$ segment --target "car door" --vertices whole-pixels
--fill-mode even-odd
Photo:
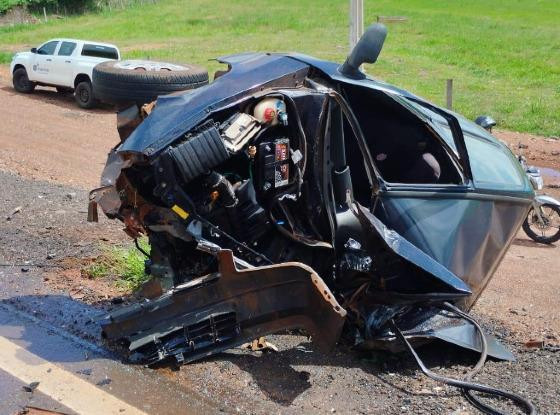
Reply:
[[[59,41],[54,40],[47,42],[38,48],[34,58],[30,79],[34,81],[50,84],[54,83],[52,77],[54,70],[54,59],[55,53],[59,45]]]
[[[470,289],[461,279],[428,255],[414,242],[395,231],[392,223],[386,223],[380,218],[374,206],[368,206],[379,198],[378,188],[385,183],[373,161],[372,155],[356,118],[342,97],[332,94],[337,102],[331,101],[329,105],[325,133],[321,145],[322,151],[320,163],[323,167],[323,177],[322,184],[325,203],[333,224],[334,244],[342,265],[337,276],[339,283],[352,280],[357,275],[370,267],[371,261],[375,261],[377,276],[381,278],[385,298],[390,301],[391,295],[395,299],[406,293],[417,292],[425,299],[436,298],[451,300],[463,298],[470,295]]]
[[[347,92],[373,158],[373,165],[379,173],[380,186],[372,204],[367,205],[382,222],[467,283],[474,293],[464,305],[472,305],[491,277],[525,216],[531,201],[531,195],[525,191],[528,186],[510,151],[492,137],[472,137],[464,131],[466,123],[453,114],[418,99],[378,93],[348,88]],[[359,99],[365,96],[368,100],[367,106]],[[426,160],[436,160],[435,166]]]
[[[74,64],[73,64],[77,43],[69,41],[62,41],[57,53],[53,58],[53,74],[52,79],[55,80],[57,85],[73,87]]]

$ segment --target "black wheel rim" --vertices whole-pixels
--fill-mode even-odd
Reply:
[[[85,88],[81,88],[79,92],[79,97],[81,102],[86,103],[89,101],[90,96],[89,91]]]
[[[28,79],[26,75],[24,74],[20,74],[17,79],[16,81],[20,89],[27,89],[28,85]]]

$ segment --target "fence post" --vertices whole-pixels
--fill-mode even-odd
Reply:
[[[446,108],[452,111],[453,107],[453,79],[447,79],[446,84]]]

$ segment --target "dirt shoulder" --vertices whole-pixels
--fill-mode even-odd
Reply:
[[[86,111],[78,108],[71,95],[61,96],[52,88],[38,88],[33,94],[25,95],[16,93],[11,86],[11,79],[5,66],[0,67],[0,170],[11,171],[32,179],[45,180],[90,189],[98,186],[100,175],[105,163],[107,152],[119,141],[116,129],[116,117],[112,109],[99,109]]]
[[[499,130],[493,132],[497,137],[507,142],[516,154],[522,154],[534,164],[540,167],[546,167],[560,170],[560,139],[539,136],[531,134]]]

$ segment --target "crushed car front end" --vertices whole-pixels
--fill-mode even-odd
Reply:
[[[283,329],[302,328],[327,349],[335,345],[341,334],[355,345],[395,349],[395,334],[389,323],[395,321],[410,339],[440,338],[473,349],[481,348],[472,326],[454,318],[440,306],[447,301],[468,310],[489,282],[530,207],[533,191],[515,158],[503,144],[462,117],[439,108],[407,92],[368,78],[354,79],[343,75],[335,64],[296,54],[251,53],[220,58],[230,69],[209,85],[190,92],[160,97],[149,114],[135,106],[120,112],[118,123],[122,141],[110,154],[100,187],[90,193],[90,217],[94,220],[96,204],[110,217],[121,220],[132,239],[147,234],[152,249],[145,268],[153,278],[142,302],[110,314],[103,323],[106,338],[126,340],[133,357],[151,364],[171,357],[180,362],[190,361]],[[494,342],[489,353],[504,359],[512,356]]]

